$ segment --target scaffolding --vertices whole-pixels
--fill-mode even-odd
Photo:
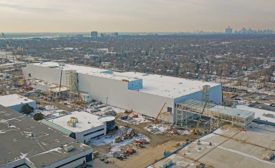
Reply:
[[[78,92],[78,75],[76,71],[74,70],[68,70],[70,71],[66,71],[66,84],[70,90],[70,91],[74,92]]]
[[[187,101],[175,105],[175,124],[179,127],[188,128],[188,125],[189,121],[193,120],[194,122],[198,116],[200,117],[202,116],[211,118],[210,119],[210,127],[214,126],[213,125],[213,120],[219,122],[227,122],[232,124],[233,125],[241,127],[245,127],[253,121],[254,119],[255,114],[252,112],[244,110],[239,110],[239,109],[221,106],[209,103],[208,102],[205,106],[205,102],[194,100],[187,100]]]

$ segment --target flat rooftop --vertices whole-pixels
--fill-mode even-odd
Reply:
[[[35,101],[31,99],[29,99],[26,97],[16,94],[10,94],[12,95],[8,95],[0,96],[0,105],[7,107],[14,106],[16,105],[30,103]]]
[[[210,111],[208,112],[213,112],[226,115],[231,116],[235,118],[236,117],[240,118],[245,119],[249,117],[254,116],[254,112],[250,111],[246,109],[241,109],[228,107],[224,106],[216,105],[211,103],[207,103],[206,107],[205,108],[205,112]],[[187,100],[180,104],[187,108],[197,112],[200,113],[202,112],[205,104],[206,103],[201,101],[191,99]]]
[[[251,116],[254,116],[254,113],[250,111],[246,110],[242,110],[240,109],[234,108],[223,106],[216,106],[210,109],[210,110],[215,112],[223,114],[228,115],[235,117],[239,117],[245,119]]]
[[[81,112],[75,111],[77,112],[72,112],[71,114],[67,115],[57,118],[50,120],[49,121],[64,128],[73,132],[82,132],[89,129],[96,127],[98,127],[103,125],[105,124],[101,121],[100,121],[98,116],[85,112]],[[67,121],[69,121],[71,117],[74,117],[78,119],[78,123],[76,123],[76,127],[72,127],[67,125]]]
[[[82,144],[77,143],[74,139],[70,138],[51,128],[50,128],[39,122],[37,122],[30,118],[0,105],[0,158],[0,167],[11,162],[18,160],[26,159],[33,163],[37,167],[43,167],[64,159],[80,154],[84,152],[90,152],[93,150],[89,146]],[[62,146],[67,144],[72,145],[75,149],[70,152],[65,152]]]
[[[214,83],[188,79],[161,75],[151,74],[132,72],[125,72],[123,73],[118,73],[124,76],[126,76],[134,78],[142,79],[143,81],[143,89],[138,90],[141,92],[157,95],[163,96],[165,97],[176,98],[196,92],[198,92],[202,90],[204,85],[208,85],[212,87],[220,85],[221,84]]]
[[[268,126],[264,125],[258,125],[253,123],[252,127],[247,129],[246,131],[236,128],[228,126],[224,128],[217,130],[213,133],[201,138],[200,140],[200,144],[196,141],[187,146],[175,154],[174,154],[169,157],[158,162],[151,167],[158,168],[172,160],[176,165],[176,167],[181,167],[195,168],[198,163],[203,163],[209,166],[220,168],[230,168],[234,167],[239,168],[275,168],[275,160],[265,160],[263,157],[275,151],[275,127]],[[210,147],[210,141],[213,144]]]
[[[275,112],[261,109],[250,107],[249,107],[245,105],[237,105],[236,108],[238,109],[250,111],[255,113],[255,119],[258,119],[263,121],[267,121],[275,124]]]
[[[133,81],[137,79],[130,77],[122,76],[118,74],[110,73],[103,73],[110,70],[84,66],[83,64],[82,66],[69,64],[62,64],[55,62],[44,62],[42,63],[34,63],[33,65],[39,66],[52,68],[61,69],[63,68],[64,71],[68,70],[72,70],[77,72],[78,73],[90,75],[99,77],[111,79],[118,80],[124,80]]]
[[[212,87],[220,85],[221,84],[216,83],[193,80],[175,77],[167,76],[152,74],[133,72],[114,72],[111,74],[101,73],[108,70],[104,69],[68,64],[64,64],[63,69],[66,70],[74,70],[78,72],[78,73],[94,75],[95,76],[108,78],[118,80],[123,80],[134,81],[138,79],[143,79],[143,88],[139,90],[140,92],[172,98],[178,98],[184,95],[187,95],[192,93],[201,91],[204,85],[208,85]],[[44,62],[42,63],[35,63],[34,65],[46,67],[61,68],[60,64],[55,62]]]

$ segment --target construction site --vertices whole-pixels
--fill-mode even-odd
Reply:
[[[222,127],[227,124],[231,127],[237,130],[244,130],[252,123],[255,114],[251,111],[222,106],[222,93],[220,84],[188,80],[179,78],[146,74],[126,72],[120,73],[107,70],[89,67],[51,62],[28,64],[23,70],[23,75],[28,87],[32,88],[32,91],[28,92],[33,98],[39,100],[43,99],[46,102],[51,102],[60,108],[69,111],[62,120],[62,116],[45,118],[43,122],[60,130],[68,136],[80,134],[72,130],[80,129],[83,120],[81,113],[85,113],[101,117],[108,116],[114,116],[115,120],[116,128],[101,133],[95,134],[95,138],[88,139],[85,137],[84,143],[88,144],[94,148],[94,159],[104,163],[106,167],[146,167],[156,162],[157,167],[162,167],[168,163],[162,163],[162,159],[168,157],[181,148],[188,145],[203,136],[213,134],[212,132]],[[80,112],[75,112],[77,121],[72,125],[68,126],[64,124],[59,125],[57,121],[66,121],[75,109]],[[82,130],[85,134],[93,135],[93,131],[87,128],[87,130]],[[96,122],[91,120],[92,124]]]
[[[222,94],[221,85],[217,83],[204,82],[158,75],[129,72],[115,72],[108,70],[69,64],[53,62],[40,63],[28,64],[21,69],[17,69],[13,74],[18,74],[15,79],[20,79],[20,85],[11,85],[4,91],[4,95],[15,93],[35,101],[36,105],[33,112],[29,116],[33,117],[40,112],[43,116],[40,123],[56,130],[61,134],[74,139],[80,143],[84,143],[93,148],[93,160],[91,164],[95,167],[139,168],[144,167],[216,167],[227,168],[230,163],[220,162],[226,157],[228,162],[235,162],[239,159],[235,155],[240,155],[240,165],[234,167],[241,167],[252,160],[258,166],[262,164],[266,167],[273,167],[274,151],[272,147],[275,134],[271,126],[255,124],[255,112],[248,109],[242,109],[222,106]],[[262,143],[258,137],[266,137],[266,142]],[[5,79],[5,83],[11,82],[13,78]],[[253,151],[249,150],[253,147]]]
[[[229,107],[221,105],[222,98],[219,84],[191,81],[184,79],[153,75],[139,74],[132,76],[123,73],[109,72],[97,69],[75,65],[68,65],[57,63],[36,63],[28,68],[24,67],[20,85],[9,87],[14,89],[6,89],[5,94],[15,93],[34,100],[37,105],[30,117],[38,113],[43,114],[43,119],[39,122],[93,148],[93,166],[126,168],[157,167],[228,167],[229,163],[239,161],[235,155],[240,155],[240,162],[244,165],[250,163],[254,165],[263,165],[263,167],[273,167],[274,150],[272,147],[275,134],[271,126],[259,125],[255,123],[255,112],[248,109]],[[261,143],[262,138],[272,140]],[[41,65],[44,69],[39,71]],[[71,71],[74,67],[77,71]],[[8,83],[12,78],[5,81]],[[138,101],[143,98],[142,102]],[[249,150],[253,147],[253,151]],[[221,162],[225,158],[225,162]]]

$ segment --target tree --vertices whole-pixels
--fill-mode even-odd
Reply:
[[[28,114],[27,115],[33,112],[34,111],[33,107],[32,107],[28,104],[24,104],[21,109],[20,112],[24,114]]]
[[[40,120],[44,119],[44,115],[41,113],[36,113],[33,117],[33,119],[37,121]]]

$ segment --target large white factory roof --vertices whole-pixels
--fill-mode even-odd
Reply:
[[[125,80],[132,81],[137,79],[130,77],[122,76],[118,74],[104,73],[105,72],[109,70],[105,69],[95,68],[93,67],[83,66],[68,64],[64,64],[61,66],[61,64],[56,62],[45,62],[41,63],[34,63],[33,65],[45,67],[61,69],[62,68],[64,71],[69,70],[73,70],[77,72],[78,73],[91,75],[99,77],[112,79],[117,80]]]
[[[168,76],[159,75],[142,73],[132,72],[114,72],[111,74],[101,72],[109,71],[105,69],[95,68],[84,66],[74,65],[68,64],[64,64],[63,69],[66,70],[75,70],[79,73],[83,74],[87,74],[100,77],[108,78],[116,80],[124,80],[133,81],[139,79],[143,79],[143,88],[139,90],[140,92],[172,98],[176,98],[196,92],[201,91],[204,85],[209,85],[211,88],[220,84],[215,83],[200,81],[181,78]],[[61,68],[60,63],[54,62],[45,62],[41,63],[36,63],[33,65],[48,67],[57,68]]]
[[[75,111],[77,112],[72,112],[71,114],[67,115],[51,120],[50,121],[64,128],[73,132],[82,132],[88,130],[92,128],[97,127],[104,125],[104,123],[103,122],[99,120],[99,117],[89,113],[85,112],[79,112]],[[75,127],[72,127],[67,124],[71,117],[73,117],[77,118],[78,122],[77,122]]]
[[[0,96],[0,105],[4,106],[5,107],[9,107],[21,104],[24,104],[34,102],[34,100],[29,99],[25,97],[15,94],[10,94],[12,95],[8,95]]]
[[[204,85],[208,85],[211,87],[219,85],[220,84],[214,83],[201,81],[175,77],[159,75],[142,73],[130,72],[126,72],[122,73],[119,73],[125,76],[132,77],[142,79],[143,81],[143,89],[142,89],[138,91],[156,95],[163,96],[163,97],[176,98],[196,92],[197,92],[202,90]]]

